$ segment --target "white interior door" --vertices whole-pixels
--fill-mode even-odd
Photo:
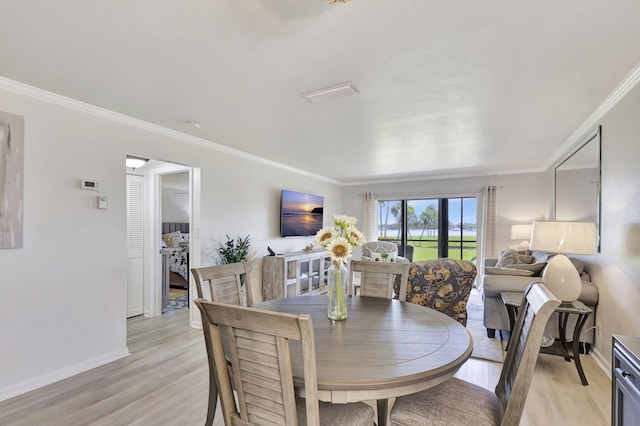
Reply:
[[[144,300],[144,271],[143,256],[144,252],[143,247],[144,239],[143,224],[144,210],[143,206],[144,184],[144,177],[135,175],[126,175],[127,221],[128,255],[128,281],[127,318],[143,314]]]

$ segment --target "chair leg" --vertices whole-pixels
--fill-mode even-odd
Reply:
[[[217,387],[214,374],[210,374],[210,378],[209,395],[207,413],[206,419],[205,426],[212,426],[214,419],[217,406],[218,394]]]
[[[495,338],[495,334],[496,330],[495,329],[487,328],[487,334],[488,338]]]

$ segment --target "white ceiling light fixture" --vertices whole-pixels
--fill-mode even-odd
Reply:
[[[313,91],[302,93],[302,96],[312,103],[318,103],[332,100],[343,97],[355,95],[360,93],[359,88],[352,82],[347,82],[341,84]]]
[[[194,121],[187,121],[186,124],[187,128],[192,129],[199,129],[201,125],[200,122]]]
[[[132,156],[127,155],[126,162],[126,167],[128,167],[134,169],[139,168],[145,165],[149,160],[144,158]]]

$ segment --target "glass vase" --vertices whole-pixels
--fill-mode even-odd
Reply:
[[[334,321],[339,321],[347,319],[347,310],[345,301],[345,297],[347,284],[347,268],[342,262],[337,265],[333,264],[328,268],[328,300],[329,298],[327,313],[328,318]]]

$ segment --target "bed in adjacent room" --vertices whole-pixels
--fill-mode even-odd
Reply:
[[[169,288],[182,288],[188,291],[189,275],[189,223],[175,222],[162,222],[162,248],[161,252],[163,257],[163,311],[168,303]]]

